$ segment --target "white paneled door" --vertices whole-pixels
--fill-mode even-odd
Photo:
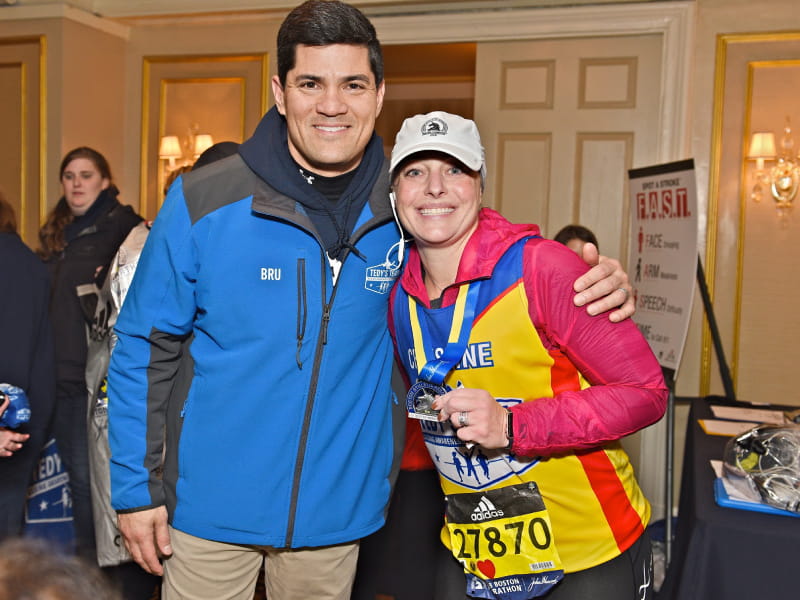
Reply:
[[[659,133],[662,91],[662,34],[478,43],[474,113],[486,148],[489,173],[485,202],[513,221],[538,223],[546,237],[551,237],[564,225],[578,222],[596,232],[602,253],[625,261],[628,248],[628,218],[627,169],[658,163]],[[656,519],[664,515],[665,426],[661,423],[622,441],[633,461],[643,489],[653,505]]]

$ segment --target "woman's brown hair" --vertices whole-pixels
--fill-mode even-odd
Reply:
[[[73,217],[65,198],[62,196],[50,213],[39,231],[40,248],[36,251],[40,257],[46,260],[58,255],[66,245],[64,237],[64,228],[73,221]],[[103,155],[91,148],[83,146],[74,149],[67,153],[62,160],[59,172],[59,181],[63,176],[64,171],[73,160],[83,158],[90,160],[103,178],[113,181],[109,164]]]
[[[13,207],[6,199],[1,190],[0,193],[0,232],[7,233],[17,233],[17,227],[15,213]]]

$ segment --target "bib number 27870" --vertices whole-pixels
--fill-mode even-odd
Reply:
[[[548,521],[541,517],[534,517],[527,520],[514,520],[504,523],[501,527],[493,525],[488,525],[484,528],[472,527],[463,528],[454,526],[451,531],[456,541],[454,549],[457,550],[456,557],[460,559],[478,559],[487,554],[497,557],[502,557],[510,552],[515,555],[528,554],[531,549],[546,550],[551,546],[552,537]]]
[[[482,492],[448,495],[447,524],[450,535],[450,543],[453,554],[463,565],[467,576],[468,592],[472,597],[507,600],[522,600],[542,595],[563,577],[563,568],[553,538],[549,517],[536,484],[531,482]]]

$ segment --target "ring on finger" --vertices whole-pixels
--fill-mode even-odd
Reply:
[[[625,294],[626,301],[630,294],[630,292],[625,288],[621,287],[617,289],[621,291]]]
[[[461,411],[460,413],[459,411],[458,421],[459,427],[464,427],[468,426],[469,423],[468,418],[468,413],[465,411]]]

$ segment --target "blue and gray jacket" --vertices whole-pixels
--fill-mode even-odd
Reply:
[[[396,246],[399,236],[388,201],[389,176],[379,137],[374,136],[346,194],[368,195],[355,225],[335,284],[321,241],[303,208],[302,194],[317,193],[301,179],[287,150],[285,123],[274,109],[265,116],[255,134],[237,154],[182,176],[172,187],[150,233],[116,327],[118,338],[109,369],[109,433],[111,448],[112,505],[122,513],[166,504],[173,527],[197,537],[233,543],[291,547],[320,546],[355,540],[381,527],[390,491],[390,472],[394,460],[393,421],[400,415],[390,387],[392,352],[386,321],[389,290],[400,269]]]

